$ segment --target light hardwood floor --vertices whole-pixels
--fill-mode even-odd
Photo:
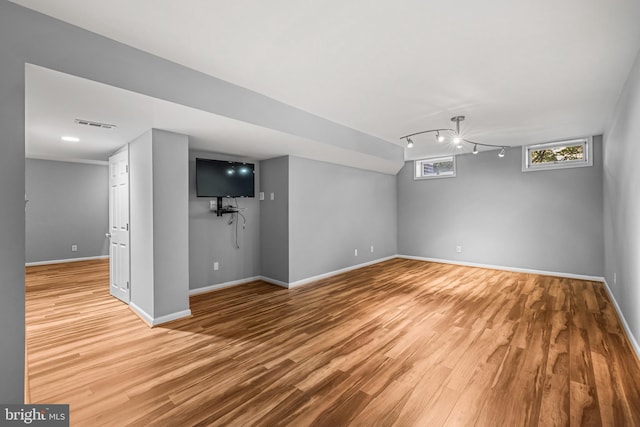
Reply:
[[[30,395],[33,403],[70,403],[72,425],[145,426],[236,425],[489,426],[640,426],[640,365],[627,342],[614,309],[601,283],[395,259],[291,290],[257,282],[191,297],[192,317],[150,329],[122,303],[108,295],[108,262],[94,261],[27,268],[27,334]]]

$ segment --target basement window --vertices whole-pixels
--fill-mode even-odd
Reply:
[[[425,179],[438,178],[455,177],[456,173],[455,156],[447,156],[445,157],[431,158],[415,160],[414,165],[414,179]]]
[[[523,146],[522,151],[523,158],[522,167],[522,171],[531,171],[592,166],[593,162],[592,155],[592,137],[575,139],[555,142]]]

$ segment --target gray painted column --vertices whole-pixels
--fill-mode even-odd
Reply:
[[[153,215],[153,162],[152,131],[150,130],[129,144],[130,227],[130,272],[131,282],[130,305],[137,311],[141,311],[153,319],[154,315],[154,259],[153,248],[154,244]]]
[[[189,289],[188,168],[188,136],[153,129],[129,144],[130,164],[130,193],[131,305],[153,323],[162,321],[169,317],[181,317],[188,313],[189,307],[188,293]]]

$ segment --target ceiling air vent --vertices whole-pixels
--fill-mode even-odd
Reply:
[[[116,125],[109,124],[91,121],[87,120],[79,119],[75,119],[75,123],[81,125],[99,128],[108,129],[112,129],[116,127]]]

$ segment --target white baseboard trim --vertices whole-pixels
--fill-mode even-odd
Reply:
[[[303,285],[320,280],[344,273],[371,265],[386,261],[397,257],[397,255],[393,255],[387,257],[381,258],[367,262],[347,267],[318,275],[288,283],[286,287],[291,288]]]
[[[289,288],[289,284],[286,282],[285,282],[267,277],[265,276],[260,276],[260,280],[272,284],[286,288]]]
[[[396,257],[400,258],[431,262],[449,264],[498,270],[534,274],[567,278],[584,280],[600,282],[604,282],[604,278],[600,276],[593,276],[569,273],[545,271],[541,270],[529,269],[514,267],[501,266],[459,261],[422,257],[406,255],[399,255]]]
[[[153,325],[153,317],[147,313],[141,308],[134,303],[130,301],[129,304],[129,308],[139,317],[150,327],[154,326]]]
[[[185,310],[179,311],[155,318],[153,320],[152,326],[156,326],[176,320],[192,316],[190,308]]]
[[[195,295],[204,293],[219,289],[240,285],[260,280],[263,280],[262,276],[256,276],[217,284],[215,284],[189,290],[189,295]]]
[[[639,361],[640,359],[640,346],[634,336],[617,301],[605,278],[603,281],[605,289],[609,297],[613,303],[619,318],[621,321],[623,328],[628,340],[631,344],[634,351]]]
[[[499,270],[543,275],[601,282],[605,281],[603,277],[557,272],[492,265],[459,261],[404,255],[394,255],[382,258],[340,269],[292,282],[286,282],[265,276],[256,276],[189,290],[189,295],[194,295],[228,287],[246,284],[258,280],[286,288],[291,288],[303,285],[350,271],[396,258],[400,258],[431,262]]]
[[[265,276],[257,276],[205,287],[194,289],[189,291],[190,295],[206,292],[227,287],[245,284],[258,280],[271,284],[286,288],[291,288],[313,282],[353,270],[392,259],[398,256],[393,255],[348,267],[293,282],[286,282]]]
[[[102,256],[97,256],[77,258],[72,258],[56,260],[52,260],[35,262],[30,262],[24,263],[26,267],[32,266],[47,265],[53,264],[66,263],[84,261],[103,259],[108,259],[110,255],[100,255]]]
[[[137,315],[150,327],[156,326],[176,320],[187,317],[191,316],[191,310],[189,309],[176,312],[155,318],[154,318],[141,308],[134,303],[129,301],[129,306],[132,311]]]

